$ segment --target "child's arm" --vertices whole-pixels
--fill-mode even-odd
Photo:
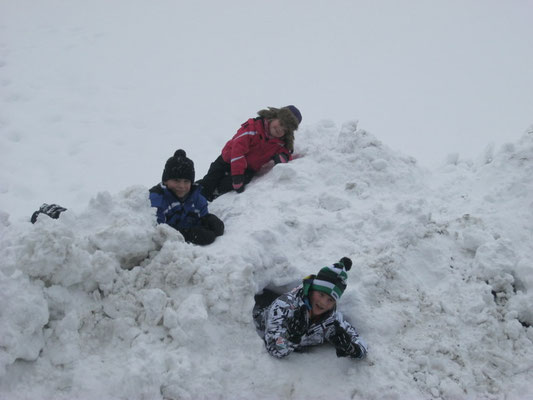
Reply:
[[[201,196],[198,196],[196,205],[199,210],[199,217],[201,218],[205,217],[208,213],[208,203],[205,197]]]
[[[158,224],[165,223],[166,219],[166,218],[163,211],[162,202],[162,195],[159,194],[154,192],[150,192],[149,197],[151,204],[152,207],[156,208],[157,212],[156,210],[157,222]]]
[[[267,351],[273,356],[279,358],[285,357],[294,351],[299,346],[299,339],[287,328],[291,326],[291,321],[298,317],[294,312],[298,309],[297,298],[295,303],[284,296],[274,301],[268,311],[266,322],[264,339]]]
[[[253,120],[249,120],[248,122],[242,125],[232,140],[231,155],[230,166],[231,164],[231,175],[236,176],[243,175],[248,165],[246,157],[250,149],[250,145],[251,141],[258,133],[255,126],[255,122]]]
[[[365,358],[367,353],[367,346],[363,340],[359,336],[356,330],[349,322],[345,320],[340,312],[335,312],[334,316],[335,320],[332,327],[326,331],[326,339],[336,347],[338,357],[344,357],[348,356],[354,358]]]

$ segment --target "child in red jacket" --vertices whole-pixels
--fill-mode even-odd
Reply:
[[[244,192],[245,185],[249,183],[254,175],[263,165],[272,160],[276,163],[285,163],[292,159],[294,140],[294,132],[298,127],[302,119],[300,111],[292,104],[278,109],[272,107],[258,111],[258,117],[251,118],[242,125],[232,139],[228,141],[222,150],[222,154],[213,162],[204,178],[197,182],[202,188],[202,193],[205,198],[211,201],[220,195],[233,190],[239,193]]]

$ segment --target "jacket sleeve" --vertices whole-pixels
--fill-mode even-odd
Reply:
[[[255,125],[255,121],[251,120],[243,124],[232,140],[231,157],[230,161],[231,169],[231,176],[239,175],[243,175],[248,165],[246,158],[246,156],[249,151],[252,139],[258,134]]]
[[[205,217],[208,213],[208,203],[204,196],[198,196],[198,200],[197,206],[199,210],[199,217],[201,218]]]
[[[166,222],[166,218],[163,211],[163,197],[161,194],[155,193],[151,193],[150,192],[149,197],[151,204],[151,206],[157,209],[156,213],[157,219],[157,223],[159,224],[164,223]]]
[[[265,334],[264,339],[267,351],[274,357],[281,358],[285,357],[294,351],[299,345],[288,340],[289,335],[287,331],[287,320],[293,316],[296,305],[291,299],[283,296],[275,300],[268,310],[265,320]]]
[[[352,337],[352,343],[360,349],[360,357],[350,356],[356,358],[362,359],[366,357],[367,353],[367,345],[359,335],[356,329],[349,322],[344,319],[343,315],[339,312],[334,312],[334,319],[339,322],[340,326]],[[327,330],[325,335],[328,342],[332,343],[331,338],[335,333],[335,329],[331,328]]]

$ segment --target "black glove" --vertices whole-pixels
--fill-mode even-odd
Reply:
[[[34,212],[31,218],[31,223],[35,223],[39,214],[41,213],[45,214],[54,219],[58,219],[61,212],[66,211],[67,209],[56,204],[51,204],[49,205],[45,203],[44,202],[38,211]]]
[[[221,236],[224,232],[225,226],[222,220],[219,219],[216,215],[208,213],[203,217],[200,220],[200,222],[201,226],[215,233],[216,236]]]
[[[186,242],[198,245],[208,245],[214,242],[216,238],[215,233],[211,231],[200,226],[196,226],[189,228],[182,228],[177,230],[183,235]]]
[[[237,193],[241,193],[243,192],[245,187],[244,182],[244,175],[233,175],[232,178],[232,184],[233,188]]]
[[[290,157],[288,154],[284,153],[279,153],[275,155],[274,155],[273,159],[275,164],[282,163],[286,163],[288,162]]]
[[[298,309],[296,309],[292,317],[288,320],[287,325],[287,332],[289,335],[288,339],[294,343],[299,344],[302,336],[306,333],[307,329],[307,320],[306,316],[307,312],[307,306],[303,306]]]
[[[337,357],[345,357],[347,356],[360,357],[361,353],[359,346],[353,343],[351,335],[348,334],[344,328],[342,328],[339,322],[335,320],[334,324],[335,330],[335,334],[329,340],[335,345]]]

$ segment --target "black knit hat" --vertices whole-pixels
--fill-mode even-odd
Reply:
[[[175,152],[173,157],[169,158],[166,163],[162,176],[162,183],[170,179],[187,179],[191,181],[191,183],[194,182],[195,176],[194,164],[193,161],[186,157],[186,151],[180,149]]]

